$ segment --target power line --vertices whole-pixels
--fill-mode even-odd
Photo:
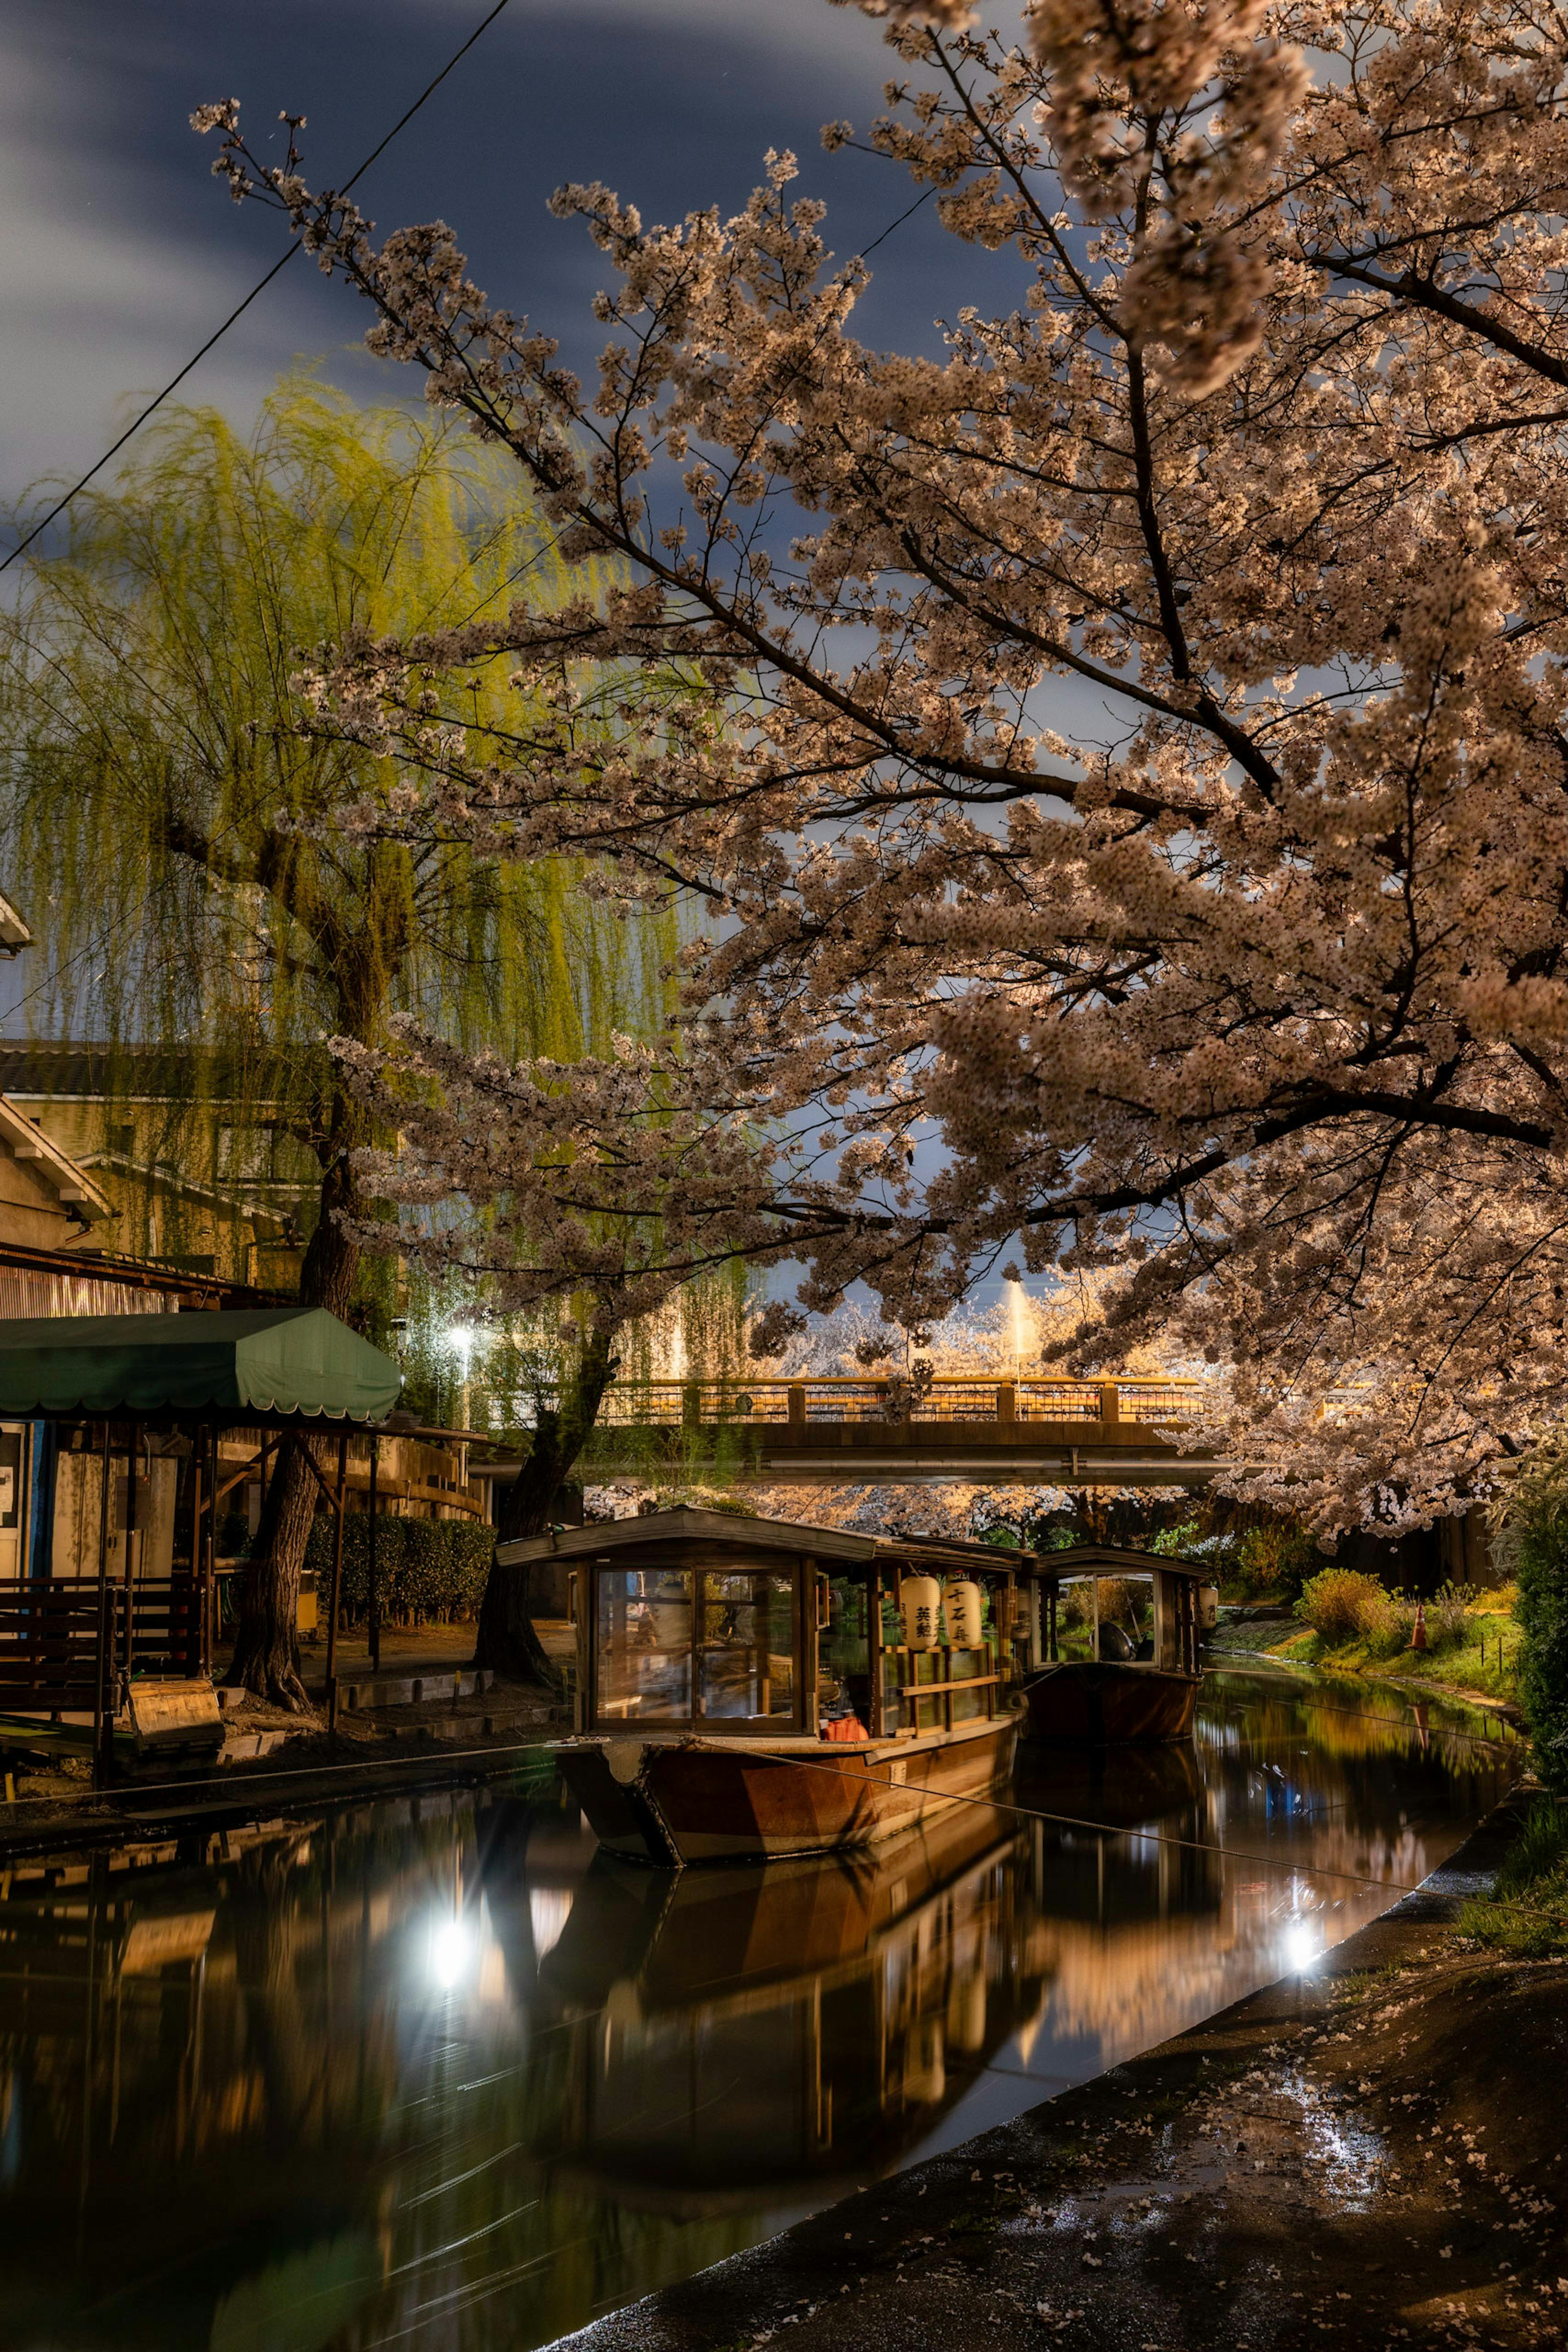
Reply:
[[[0,573],[6,570],[92,481],[186,378],[301,248],[293,241],[229,315],[82,477],[77,480],[0,562]],[[495,5],[344,184],[341,194],[346,194],[369,170],[499,15],[510,5],[510,0],[496,0]]]

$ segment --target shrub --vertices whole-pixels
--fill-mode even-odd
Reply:
[[[408,1519],[388,1515],[377,1518],[377,1567],[382,1614],[407,1623],[476,1617],[488,1575],[496,1539],[494,1528],[470,1521]],[[353,1621],[369,1613],[369,1515],[350,1514],[345,1520],[341,1594],[344,1612]],[[324,1616],[329,1601],[334,1523],[323,1514],[314,1521],[304,1566],[317,1573],[319,1600]]]
[[[1517,1580],[1516,1618],[1523,1637],[1520,1656],[1520,1695],[1532,1738],[1536,1770],[1547,1787],[1568,1794],[1568,1439],[1558,1437],[1541,1445],[1522,1467],[1495,1521],[1494,1559],[1505,1575]]]
[[[1435,1650],[1462,1645],[1468,1639],[1471,1629],[1470,1612],[1477,1597],[1475,1589],[1467,1584],[1446,1582],[1426,1606],[1425,1616],[1430,1647]]]
[[[1270,1521],[1247,1529],[1241,1540],[1237,1574],[1243,1587],[1249,1592],[1278,1591],[1300,1594],[1314,1564],[1322,1557],[1312,1537],[1292,1520]]]
[[[1359,1627],[1371,1654],[1379,1658],[1390,1658],[1409,1648],[1415,1622],[1416,1606],[1407,1596],[1376,1586],[1375,1593],[1364,1602]]]
[[[1392,1599],[1375,1576],[1330,1566],[1305,1583],[1294,1612],[1333,1647],[1364,1636],[1375,1628],[1381,1635],[1386,1632],[1385,1612]]]

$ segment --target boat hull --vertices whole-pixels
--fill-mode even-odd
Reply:
[[[1180,1740],[1191,1735],[1201,1676],[1143,1664],[1068,1660],[1047,1667],[1024,1685],[1029,1738],[1054,1744],[1097,1745]]]
[[[1010,1780],[1018,1723],[1011,1715],[921,1737],[839,1746],[825,1742],[616,1738],[577,1739],[558,1749],[557,1767],[601,1843],[612,1853],[664,1867],[727,1861],[765,1861],[870,1846],[910,1830],[954,1801],[989,1797]]]

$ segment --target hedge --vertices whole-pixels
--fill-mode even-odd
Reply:
[[[493,1558],[495,1529],[467,1519],[434,1520],[377,1515],[378,1581],[382,1616],[413,1622],[476,1618]],[[345,1519],[341,1594],[343,1611],[351,1622],[368,1614],[370,1515],[357,1512]],[[319,1601],[324,1618],[329,1601],[335,1523],[324,1513],[313,1523],[304,1565],[316,1573]]]

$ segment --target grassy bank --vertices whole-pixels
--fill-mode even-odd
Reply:
[[[1429,1626],[1430,1647],[1424,1652],[1391,1645],[1385,1633],[1373,1635],[1356,1629],[1339,1640],[1284,1614],[1249,1621],[1224,1619],[1212,1647],[1218,1657],[1240,1649],[1291,1664],[1412,1683],[1432,1690],[1488,1698],[1511,1706],[1518,1703],[1518,1677],[1522,1633],[1513,1614],[1513,1589],[1507,1587],[1476,1596],[1451,1634]]]
[[[1542,1796],[1531,1805],[1489,1893],[1468,1901],[1458,1916],[1460,1933],[1484,1949],[1534,1958],[1568,1956],[1568,1803]]]

